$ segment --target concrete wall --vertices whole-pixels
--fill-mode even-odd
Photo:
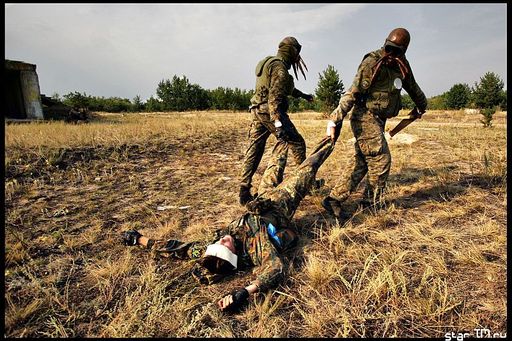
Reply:
[[[38,78],[36,71],[20,71],[20,77],[22,90],[26,113],[27,118],[40,119],[44,119],[43,112],[40,97],[40,90]]]
[[[4,114],[7,117],[16,118],[39,119],[44,119],[43,110],[40,95],[40,89],[38,77],[36,70],[36,65],[27,63],[20,61],[6,60],[5,61],[5,70],[7,82],[5,85],[4,95],[6,102],[4,105]]]

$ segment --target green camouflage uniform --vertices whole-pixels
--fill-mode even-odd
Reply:
[[[287,162],[288,149],[290,149],[293,161],[298,165],[304,161],[306,154],[306,143],[290,119],[287,113],[288,107],[288,95],[296,98],[303,97],[304,93],[295,88],[293,78],[288,72],[291,65],[286,54],[280,50],[275,57],[269,56],[259,62],[255,72],[257,77],[256,82],[255,94],[251,99],[251,112],[253,117],[249,133],[249,145],[246,151],[241,173],[241,186],[251,187],[252,178],[258,167],[264,153],[266,142],[270,134],[276,135],[274,121],[279,120],[287,132],[287,141],[278,140],[274,147],[270,161],[262,177],[258,193],[262,193],[282,182],[284,170]]]
[[[291,220],[301,200],[306,196],[314,181],[319,168],[332,151],[333,147],[329,139],[324,139],[315,150],[298,168],[295,173],[277,187],[256,198],[255,203],[250,211],[230,223],[226,228],[215,232],[215,237],[206,241],[186,243],[179,241],[159,241],[151,240],[147,247],[157,254],[167,257],[172,257],[182,259],[199,259],[204,253],[208,245],[212,244],[224,235],[229,234],[242,243],[242,250],[238,250],[238,270],[253,268],[256,279],[250,283],[257,285],[260,291],[265,291],[278,285],[284,278],[289,266],[289,261],[283,254],[295,245],[298,238],[296,234],[290,227]],[[215,282],[223,276],[210,274],[196,263],[193,273],[200,282],[207,284]],[[279,244],[271,238],[267,230],[269,223],[276,227]]]
[[[367,173],[368,175],[368,186],[365,192],[366,200],[379,200],[385,186],[391,166],[391,154],[384,133],[386,119],[397,116],[401,107],[401,89],[400,82],[420,111],[424,112],[427,106],[427,99],[415,80],[409,64],[404,55],[402,58],[409,71],[404,78],[398,66],[382,65],[372,84],[371,79],[377,62],[384,54],[383,49],[379,49],[364,56],[351,87],[348,92],[341,97],[338,106],[331,115],[331,119],[336,123],[340,122],[345,114],[350,113],[351,128],[355,138],[355,153],[347,168],[348,172],[344,173],[331,191],[330,196],[335,199],[342,201],[346,200],[350,194],[355,191],[358,185]],[[396,86],[395,79],[401,79]]]

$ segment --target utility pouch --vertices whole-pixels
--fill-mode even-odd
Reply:
[[[366,101],[366,108],[371,112],[377,115],[379,115],[386,116],[389,103],[389,96],[387,92],[372,92]]]

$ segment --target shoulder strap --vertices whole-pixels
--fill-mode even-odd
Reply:
[[[267,57],[260,61],[257,65],[255,71],[256,76],[259,77],[262,75],[265,65],[269,65],[273,62],[277,60],[281,60],[279,57],[275,56],[267,56]]]

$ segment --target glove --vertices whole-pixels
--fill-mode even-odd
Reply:
[[[236,289],[234,290],[230,293],[233,299],[233,303],[232,303],[225,309],[234,312],[239,310],[244,304],[248,302],[249,294],[249,292],[244,288],[239,288],[241,289]]]
[[[426,109],[421,109],[416,107],[415,115],[414,113],[415,118],[421,119],[422,115],[425,113]]]
[[[122,233],[122,240],[124,244],[124,245],[131,246],[137,245],[137,239],[143,235],[134,230],[130,230]]]
[[[304,94],[302,97],[309,102],[312,102],[314,98],[313,97],[311,94]]]

